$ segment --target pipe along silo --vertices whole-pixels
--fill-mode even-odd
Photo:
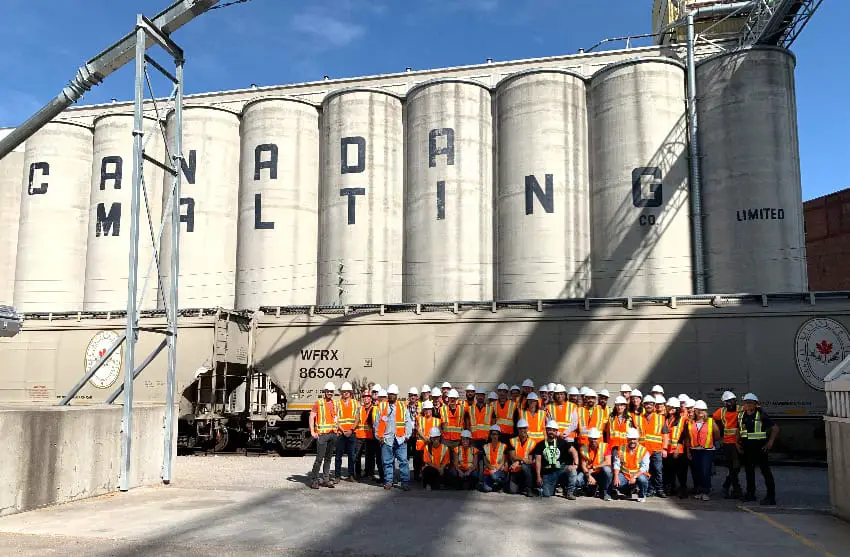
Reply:
[[[699,139],[702,153],[703,205],[706,254],[707,287],[710,292],[802,292],[808,290],[794,78],[795,59],[789,51],[775,47],[756,47],[746,50],[705,59],[697,65]]]
[[[179,308],[234,308],[235,292],[240,147],[239,116],[233,112],[213,107],[185,107],[183,111],[183,155],[180,206],[180,263],[178,279]],[[169,218],[162,237],[160,250],[163,263],[160,268],[163,285],[159,301],[169,300],[171,239]],[[163,180],[163,208],[167,207],[172,185],[172,177],[168,173]],[[174,126],[174,113],[170,112],[167,118],[167,138],[171,143]]]
[[[92,161],[92,131],[89,127],[67,122],[55,121],[47,124],[26,142],[15,277],[14,305],[18,311],[33,312],[79,311],[83,305],[86,257],[86,237],[88,222]]]
[[[584,79],[579,75],[557,70],[534,70],[506,77],[496,88],[498,123],[498,160],[496,266],[496,296],[504,300],[586,297],[590,285],[590,234],[586,88]]]
[[[22,150],[12,152],[0,160],[0,305],[12,305],[14,294],[14,284],[20,208],[21,190],[21,179],[23,172],[24,154]]]
[[[316,303],[317,269],[319,165],[319,115],[316,106],[292,99],[258,99],[245,105],[242,115],[236,302],[239,309],[252,309],[267,305],[312,305]]]
[[[104,311],[125,309],[127,301],[128,257],[130,246],[130,216],[133,179],[133,139],[134,119],[133,114],[114,114],[100,117],[94,121],[93,160],[88,223],[84,304],[84,311]],[[139,297],[154,253],[148,218],[148,209],[155,233],[161,228],[163,170],[150,163],[144,163],[144,183],[148,206],[146,210],[144,197],[140,197],[141,206],[139,232]],[[145,151],[148,156],[165,163],[164,144],[158,122],[151,118],[144,118]],[[156,309],[158,294],[157,267],[153,266],[140,309]]]
[[[589,100],[590,121],[592,246],[593,262],[592,280],[594,296],[603,297],[686,295],[693,292],[688,173],[684,66],[668,58],[645,58],[614,63],[600,70],[591,77]]]
[[[320,211],[318,277],[318,305],[330,305],[385,303],[399,303],[402,299],[403,122],[401,99],[381,90],[348,89],[333,92],[324,98],[322,106]]]
[[[448,300],[483,301],[493,299],[493,126],[491,93],[478,82],[459,80],[438,80],[418,85],[407,93],[405,139],[406,167],[404,210],[404,260],[403,297],[405,302],[420,303]]]

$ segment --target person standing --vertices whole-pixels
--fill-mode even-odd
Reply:
[[[686,451],[692,467],[692,474],[696,491],[695,498],[705,501],[710,501],[711,481],[711,467],[713,459],[715,446],[720,440],[720,429],[715,425],[714,420],[709,418],[707,414],[707,404],[702,400],[697,400],[694,405],[695,413],[694,420],[690,421],[688,425],[689,430]]]
[[[442,443],[451,448],[457,447],[460,443],[461,433],[464,428],[464,424],[465,412],[463,406],[459,401],[459,394],[456,389],[451,388],[447,394],[447,403],[442,407],[440,416],[441,420],[442,438]]]
[[[501,432],[501,443],[508,443],[514,434],[518,411],[518,405],[512,400],[508,399],[508,386],[504,383],[498,385],[497,390],[497,400],[491,403],[491,425],[498,425]]]
[[[666,421],[669,434],[667,452],[663,465],[663,476],[665,489],[669,496],[678,493],[679,499],[687,498],[687,486],[688,462],[684,451],[687,425],[686,413],[681,409],[677,398],[672,397],[668,400]]]
[[[340,389],[341,398],[335,402],[335,409],[338,428],[337,433],[335,464],[335,481],[345,480],[350,481],[356,481],[355,472],[356,437],[354,433],[359,413],[359,405],[353,397],[353,389],[351,383],[345,381]],[[341,470],[343,454],[347,455],[347,476],[342,477]]]
[[[378,446],[374,436],[374,418],[376,410],[376,406],[372,404],[372,393],[367,390],[362,393],[358,413],[357,424],[355,428],[355,465],[356,477],[360,479],[373,478],[375,473],[376,455]],[[361,456],[365,457],[365,468],[361,464]]]
[[[317,452],[312,471],[311,489],[319,489],[320,485],[333,489],[334,485],[330,477],[330,470],[331,460],[336,446],[337,436],[336,410],[333,398],[336,388],[333,383],[329,382],[324,385],[323,397],[314,404],[309,417],[309,425],[312,437],[316,440]],[[319,469],[322,465],[323,480],[320,484]]]
[[[651,395],[646,395],[644,404],[645,412],[640,421],[641,442],[650,454],[650,487],[647,495],[662,498],[666,497],[663,487],[663,460],[667,455],[666,448],[669,441],[669,429],[667,425],[664,410],[665,401],[660,397],[656,398]],[[661,411],[656,411],[660,402]]]
[[[627,444],[623,446],[617,451],[613,453],[613,488],[623,492],[626,496],[630,497],[637,491],[637,503],[644,503],[649,484],[649,466],[650,456],[646,448],[639,444],[640,433],[634,428],[630,428],[627,433]]]
[[[476,389],[475,400],[473,404],[467,411],[467,422],[472,441],[478,450],[487,442],[489,436],[490,422],[490,408],[486,401],[486,393],[484,389],[480,387]]]
[[[421,468],[417,468],[415,463],[416,461],[417,443],[418,439],[417,430],[419,423],[419,417],[421,413],[422,404],[419,400],[419,390],[415,387],[408,388],[407,411],[414,425],[413,431],[407,442],[408,446],[407,451],[408,456],[413,456],[414,462],[413,475],[414,473],[414,481],[418,481]],[[425,431],[426,436],[430,429]]]
[[[632,427],[636,429],[636,425],[627,409],[628,404],[626,399],[622,396],[616,396],[614,403],[614,407],[610,416],[605,426],[605,436],[609,445],[615,453],[619,447],[628,445],[627,434]]]
[[[604,411],[597,403],[597,395],[594,390],[587,388],[582,396],[584,407],[580,408],[578,412],[579,422],[579,444],[586,447],[588,443],[587,433],[594,428],[600,430],[604,428]]]
[[[724,497],[738,499],[742,498],[742,492],[739,478],[740,470],[740,457],[737,446],[738,440],[738,416],[742,409],[737,404],[736,395],[730,391],[725,391],[722,396],[723,407],[716,410],[712,417],[723,432],[723,442],[722,449],[728,472],[723,484]]]
[[[541,442],[537,443],[532,452],[535,462],[535,466],[537,485],[542,488],[542,497],[554,497],[556,488],[560,484],[564,487],[564,495],[569,500],[576,500],[575,491],[577,477],[578,459],[578,454],[573,444],[558,436],[558,423],[550,419],[546,424],[546,438]]]
[[[526,395],[525,404],[525,408],[519,411],[519,419],[517,423],[518,430],[520,422],[526,422],[527,435],[536,442],[542,441],[545,437],[546,412],[539,409],[539,398],[536,393],[532,392]]]
[[[739,428],[738,437],[738,448],[741,454],[745,469],[746,483],[746,492],[743,501],[756,501],[755,467],[758,466],[764,479],[766,488],[766,497],[759,502],[763,505],[776,505],[775,492],[775,481],[769,464],[768,455],[779,433],[779,427],[758,405],[758,397],[752,393],[748,393],[743,397],[744,407],[738,417]]]
[[[398,460],[400,485],[404,491],[409,491],[409,480],[410,473],[407,452],[407,441],[413,431],[413,424],[404,404],[398,401],[398,386],[392,383],[387,389],[387,403],[381,405],[379,411],[375,434],[381,445],[384,474],[384,489],[389,490],[393,487],[394,469],[395,461]]]
[[[570,442],[574,442],[577,434],[578,426],[578,411],[576,405],[567,401],[567,391],[564,385],[558,384],[554,389],[554,395],[553,400],[547,407],[547,420],[550,419],[558,423],[558,436]]]

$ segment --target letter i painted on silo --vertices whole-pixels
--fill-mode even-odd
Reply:
[[[258,145],[255,150],[254,180],[258,182],[261,178],[261,169],[268,169],[268,176],[269,180],[277,180],[278,148],[276,144],[270,143]],[[256,230],[269,230],[274,229],[275,225],[274,221],[262,221],[262,193],[255,193],[254,200],[254,214],[255,218],[254,225]],[[269,153],[268,160],[264,160],[263,153]]]
[[[340,170],[341,174],[347,174],[364,173],[366,164],[366,141],[364,137],[359,136],[341,137],[340,146]],[[356,222],[356,196],[365,196],[366,192],[365,187],[348,187],[344,188],[340,188],[340,197],[348,197],[347,208],[347,225],[354,225]],[[350,157],[357,162],[350,162],[349,153],[351,148],[356,151],[356,157]]]
[[[194,218],[195,200],[191,197],[180,197],[180,206],[186,206],[186,211],[185,215],[181,210],[180,223],[186,223],[186,232],[194,232]],[[189,150],[188,163],[185,159],[181,160],[181,168],[187,183],[193,185],[195,184],[197,165],[197,154],[196,150]]]
[[[445,156],[446,167],[455,165],[455,153],[454,130],[451,128],[439,128],[430,130],[429,135],[429,167],[433,168],[437,166],[437,156]],[[438,180],[436,184],[436,198],[437,220],[445,220],[445,180]],[[438,138],[445,137],[445,146],[438,148]]]

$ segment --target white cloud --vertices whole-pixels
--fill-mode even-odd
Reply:
[[[366,31],[365,27],[352,21],[347,21],[317,10],[313,10],[293,16],[291,23],[292,29],[307,36],[319,44],[324,43],[337,47],[345,46],[362,37]]]

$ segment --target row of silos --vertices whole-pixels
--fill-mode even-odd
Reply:
[[[379,90],[342,90],[327,95],[320,109],[292,99],[259,99],[246,105],[241,115],[208,106],[184,110],[180,290],[180,307],[341,304],[691,294],[692,274],[684,68],[671,59],[647,58],[612,64],[588,79],[564,70],[544,69],[513,74],[491,91],[479,83],[454,79],[420,83],[404,99]],[[706,60],[699,65],[704,220],[709,291],[797,291],[806,290],[792,56],[778,49],[760,49]],[[132,159],[131,116],[109,116],[97,120],[93,129],[53,123],[27,143],[14,302],[25,311],[122,308],[126,299],[128,224],[118,230],[117,213],[128,219]],[[144,182],[155,229],[170,193],[171,178],[150,165]],[[141,262],[143,273],[153,250],[143,211]],[[171,250],[168,225],[158,246],[166,261]],[[158,294],[154,278],[142,307],[153,307]],[[154,135],[148,153],[163,153],[162,141]],[[48,178],[53,196],[35,193]],[[169,267],[164,264],[159,277],[167,290]],[[768,157],[783,168],[770,169]]]

